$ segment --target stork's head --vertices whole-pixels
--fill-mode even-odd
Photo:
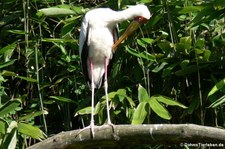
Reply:
[[[138,4],[140,5],[131,6],[130,9],[132,9],[133,13],[134,11],[135,13],[134,21],[136,21],[141,24],[148,23],[146,22],[150,19],[151,15],[149,10],[148,7],[142,4]]]
[[[139,5],[131,6],[127,9],[131,9],[130,10],[134,15],[134,19],[128,27],[124,33],[116,42],[113,46],[112,48],[114,53],[116,48],[127,36],[128,36],[133,32],[142,24],[143,24],[147,23],[151,16],[150,12],[147,6],[140,4]]]

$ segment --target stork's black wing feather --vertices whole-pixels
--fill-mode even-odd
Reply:
[[[90,88],[91,81],[88,74],[88,67],[87,63],[89,51],[89,45],[87,43],[88,38],[89,34],[89,27],[87,27],[86,35],[86,39],[85,39],[81,53],[81,62],[83,74],[85,78],[85,79],[87,82]]]

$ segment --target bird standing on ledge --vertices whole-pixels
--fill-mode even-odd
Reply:
[[[91,103],[92,108],[91,115],[91,119],[90,126],[93,137],[94,135],[94,129],[93,131],[94,123],[94,90],[100,88],[104,78],[104,84],[106,100],[107,112],[107,116],[108,124],[112,125],[110,117],[109,109],[108,96],[108,85],[107,81],[108,73],[108,67],[115,51],[116,47],[130,34],[137,29],[140,24],[146,23],[149,18],[150,20],[150,13],[148,9],[145,5],[139,5],[131,6],[127,9],[122,11],[114,11],[108,8],[99,8],[88,11],[84,17],[81,28],[79,42],[79,52],[81,59],[82,68],[84,76],[92,92]],[[118,39],[118,30],[117,24],[123,21],[132,19],[134,20],[129,26],[123,35]]]

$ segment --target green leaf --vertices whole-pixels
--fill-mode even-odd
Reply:
[[[172,64],[169,66],[163,69],[162,77],[166,77],[171,75],[172,74],[172,70],[180,63],[176,63]]]
[[[15,58],[14,60],[10,60],[6,62],[0,63],[0,69],[5,68],[3,67],[7,67],[13,64],[15,64],[13,63],[17,60]]]
[[[6,120],[0,118],[0,134],[4,134],[2,135],[6,134],[7,129],[8,125],[8,122],[7,124]]]
[[[224,87],[225,83],[225,78],[221,80],[217,83],[216,84],[210,91],[208,94],[208,97],[212,95]]]
[[[192,27],[193,28],[195,26],[199,25],[204,17],[209,15],[213,13],[214,11],[214,10],[213,6],[207,5],[209,6],[206,6],[199,12],[198,13],[194,19],[192,20],[188,29],[190,29]]]
[[[39,10],[39,12],[40,12],[46,16],[57,16],[55,17],[63,16],[74,15],[77,13],[73,11],[73,10],[65,8],[60,8],[52,7],[50,8],[44,8]],[[36,14],[39,16],[40,16],[40,14]]]
[[[181,14],[183,14],[196,12],[200,11],[205,7],[199,6],[186,6],[178,12]]]
[[[24,116],[20,117],[19,118],[20,121],[33,119],[34,118],[41,115],[45,114],[49,114],[48,113],[45,109],[44,111],[39,111],[33,112]]]
[[[141,40],[148,44],[152,44],[154,41],[154,39],[148,38],[141,38]]]
[[[37,83],[37,80],[35,79],[22,76],[16,76],[16,77],[29,82]]]
[[[14,99],[16,100],[11,100],[9,101],[0,108],[0,117],[6,116],[5,115],[10,113],[11,112],[15,111],[15,110],[21,103],[22,102],[18,99]]]
[[[157,100],[158,101],[167,105],[174,106],[178,106],[185,109],[188,108],[186,106],[180,103],[179,102],[172,99],[168,97],[160,95],[155,95],[157,96],[154,96]]]
[[[42,42],[50,42],[63,43],[67,43],[65,42],[72,43],[77,42],[77,41],[73,39],[69,39],[57,38],[44,38],[43,37]]]
[[[195,110],[197,110],[200,104],[200,101],[195,98],[193,100],[192,98],[190,105],[189,105],[187,110],[188,112],[188,114],[192,114]]]
[[[127,99],[127,100],[132,108],[133,106],[134,108],[135,104],[134,101],[132,99],[132,97],[131,99],[128,95],[127,97],[126,89],[119,89],[115,92],[117,93],[115,94],[120,100],[121,102],[121,99],[125,99],[123,98]],[[110,96],[109,97],[110,99]],[[112,97],[111,98],[112,100]]]
[[[71,22],[66,24],[62,27],[61,32],[62,36],[64,36],[71,32],[74,28],[74,22]]]
[[[144,121],[146,117],[147,113],[147,108],[146,107],[148,103],[146,102],[143,102],[139,103],[139,104],[137,108],[134,112],[133,117],[131,124],[142,124]]]
[[[42,131],[38,128],[29,124],[23,123],[18,123],[18,130],[19,132],[32,138],[42,140],[40,139],[45,139],[43,131]]]
[[[49,98],[55,99],[55,100],[63,102],[72,103],[76,103],[76,102],[68,98],[67,98],[60,96],[49,96]]]
[[[17,128],[14,128],[10,131],[11,132],[7,134],[4,139],[2,143],[0,148],[5,149],[15,149],[16,148],[17,140]]]
[[[180,42],[176,44],[177,50],[180,51],[188,50],[192,48],[192,38],[189,36],[185,37],[181,37],[180,39]]]
[[[211,51],[206,49],[205,51],[204,49],[204,55],[203,56],[204,60],[209,61],[210,55],[211,57]]]
[[[208,65],[207,64],[203,65],[200,65],[198,68],[197,65],[190,65],[183,68],[182,69],[175,72],[175,75],[180,76],[184,76],[197,72],[198,69],[200,69],[208,67]]]
[[[11,71],[3,70],[3,72],[1,74],[5,76],[13,76],[21,79],[29,82],[37,83],[37,80],[32,78],[21,76],[19,76],[15,73]]]
[[[127,46],[125,47],[126,51],[135,56],[139,58],[143,58],[151,61],[155,61],[156,59],[156,57],[145,51],[143,52],[138,52],[135,50],[131,48],[128,48]]]
[[[148,45],[152,43],[153,43],[154,40],[150,38],[140,38],[142,39],[137,39],[138,46],[139,45],[145,48],[148,46],[146,45]]]
[[[166,62],[162,62],[161,64],[156,66],[152,71],[152,72],[157,73],[161,70],[167,65],[169,64]]]
[[[211,108],[216,108],[218,106],[223,105],[221,104],[225,103],[225,95],[223,96],[211,104],[209,107],[209,108],[213,107]]]
[[[91,114],[91,106],[87,107],[86,107],[77,111],[74,116],[82,115]]]
[[[161,41],[158,43],[158,47],[163,50],[163,51],[166,55],[170,53],[171,53],[172,48],[171,47],[171,43],[168,41]]]
[[[0,50],[0,55],[3,55],[4,53],[4,60],[5,62],[9,61],[11,57],[13,52],[17,45],[16,42],[13,43],[4,47]]]
[[[3,70],[1,74],[5,76],[16,76],[17,74],[11,71]]]
[[[135,102],[132,100],[133,99],[127,96],[125,96],[131,107],[134,107],[135,106]]]
[[[24,35],[25,35],[25,31],[23,30],[7,30],[7,32],[15,34]]]
[[[152,110],[159,116],[164,119],[170,120],[171,119],[171,115],[170,114],[164,106],[159,103],[155,97],[151,97],[150,102],[149,100],[149,104]]]
[[[142,3],[147,4],[147,3],[151,3],[153,1],[151,0],[139,0],[141,4]]]
[[[151,99],[150,98],[145,88],[143,87],[139,84],[138,91],[138,99],[140,103],[143,102],[147,102]]]
[[[1,74],[0,76],[0,84],[2,82],[6,82],[7,81]],[[0,87],[1,89],[1,85]]]
[[[126,96],[126,90],[124,89],[119,89],[116,91],[116,95],[125,96]]]

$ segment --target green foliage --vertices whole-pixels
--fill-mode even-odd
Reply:
[[[30,1],[26,0],[20,1],[8,0],[0,3],[0,127],[0,148],[25,148],[30,146],[33,139],[44,140],[46,135],[51,135],[63,131],[80,128],[90,123],[90,91],[83,78],[80,63],[78,43],[80,27],[84,13],[91,9],[99,7],[109,7],[115,10],[120,10],[137,3],[145,3],[150,9],[152,16],[148,23],[142,27],[121,44],[115,55],[115,59],[109,80],[109,94],[112,122],[116,124],[170,123],[192,123],[220,127],[225,127],[225,115],[224,102],[225,90],[224,86],[225,68],[225,46],[224,42],[225,30],[224,12],[225,8],[223,0],[206,1],[192,0],[154,1],[150,0],[128,1],[72,1],[46,0]],[[104,90],[100,89],[96,94],[95,117],[95,123],[100,126],[106,122],[106,106]],[[119,24],[121,35],[129,24],[129,20]]]
[[[44,114],[44,113],[40,111],[31,113],[19,118],[18,122],[14,120],[10,119],[11,114],[16,115],[14,114],[22,110],[22,108],[20,108],[21,102],[22,101],[18,99],[14,99],[9,101],[3,105],[2,106],[0,109],[0,117],[3,119],[0,119],[0,126],[1,142],[0,147],[3,148],[13,149],[16,148],[17,142],[19,137],[23,137],[23,135],[28,136],[34,139],[40,139],[38,140],[45,139],[45,138],[44,134],[42,130],[36,127],[32,126],[31,120],[32,121],[34,117],[41,115],[39,114]]]
[[[139,104],[137,108],[135,110],[133,115],[132,124],[142,124],[144,121],[148,113],[151,113],[151,110],[155,112],[158,116],[164,119],[169,120],[172,118],[170,113],[169,113],[165,107],[165,105],[176,106],[182,107],[183,108],[187,108],[187,107],[176,101],[164,96],[158,95],[157,95],[150,97],[149,96],[145,88],[144,88],[140,85],[139,84],[138,92],[138,96]]]

